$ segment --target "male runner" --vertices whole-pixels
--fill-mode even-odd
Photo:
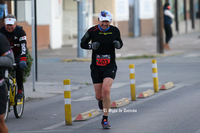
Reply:
[[[123,45],[123,43],[120,36],[120,32],[118,28],[114,26],[110,25],[112,20],[112,16],[110,12],[105,10],[99,14],[98,22],[99,24],[90,28],[85,34],[81,40],[81,48],[86,49],[92,49],[92,61],[90,67],[91,71],[91,75],[93,82],[95,93],[96,98],[99,102],[99,108],[104,110],[103,111],[103,116],[101,124],[104,129],[109,129],[110,127],[109,123],[108,122],[108,114],[111,102],[110,93],[111,87],[117,71],[117,66],[115,60],[115,48],[120,49]],[[89,43],[91,40],[91,44]]]

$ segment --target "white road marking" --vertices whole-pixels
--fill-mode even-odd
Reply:
[[[188,54],[183,57],[196,57],[200,56],[200,54]]]
[[[142,84],[136,87],[153,87],[153,82],[148,82],[144,84]]]
[[[65,125],[65,121],[63,121],[61,122],[56,124],[45,128],[42,130],[51,130],[59,127]],[[72,121],[74,121],[75,117],[74,118],[73,116]]]
[[[81,101],[94,100],[96,98],[93,96],[87,96],[77,99],[71,99],[71,101]]]
[[[118,88],[129,84],[131,83],[126,82],[128,83],[113,83],[111,88],[116,89],[114,88]]]
[[[195,132],[196,133],[200,133],[200,129]]]
[[[65,121],[63,121],[61,122],[56,124],[45,128],[42,130],[51,130],[59,127],[63,125],[65,125]]]
[[[199,44],[200,42],[199,40],[197,40],[192,43],[194,44]]]

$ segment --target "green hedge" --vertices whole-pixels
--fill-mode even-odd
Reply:
[[[27,56],[26,54],[27,61],[26,59],[27,66],[28,67],[24,68],[23,79],[24,84],[27,80],[27,76],[28,78],[30,76],[31,68],[31,67],[33,63],[33,59],[30,54],[28,48],[27,51]]]

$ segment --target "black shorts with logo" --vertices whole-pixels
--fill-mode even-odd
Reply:
[[[6,108],[7,96],[7,89],[5,83],[4,84],[0,86],[0,115],[4,114],[6,112]]]
[[[108,77],[114,79],[115,79],[116,74],[117,70],[117,65],[115,64],[110,64],[106,66],[96,66],[90,65],[91,75],[94,85],[96,83],[103,83],[103,79]]]

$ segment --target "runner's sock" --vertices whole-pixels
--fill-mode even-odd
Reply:
[[[102,122],[103,124],[104,120],[105,118],[107,122],[108,116],[104,116],[103,114]]]

